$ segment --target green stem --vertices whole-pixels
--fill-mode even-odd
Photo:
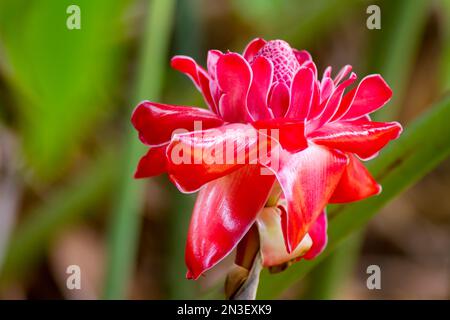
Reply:
[[[121,175],[120,182],[111,222],[108,245],[108,256],[104,297],[108,299],[119,299],[124,297],[135,260],[138,232],[140,225],[139,213],[142,208],[144,184],[133,179],[133,173],[139,158],[145,151],[143,147],[138,140],[135,133],[128,124],[129,131],[126,140],[126,149],[119,168]],[[140,101],[146,99],[158,100],[161,91],[163,72],[165,66],[172,24],[172,17],[174,9],[174,0],[152,0],[148,8],[148,18],[144,33],[144,38],[137,70],[136,90],[130,104],[132,108]]]

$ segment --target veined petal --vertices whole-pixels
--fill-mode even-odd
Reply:
[[[143,101],[137,106],[133,112],[131,120],[133,125],[139,133],[139,137],[144,144],[151,145],[159,145],[168,142],[175,130],[182,129],[189,131],[213,128],[223,124],[223,120],[213,113],[207,110],[193,107],[172,105],[155,103],[148,101]]]
[[[270,99],[269,104],[271,110],[276,118],[284,117],[284,116],[288,109],[290,101],[289,93],[289,89],[285,84],[280,82],[280,83],[275,84],[272,88],[270,95]]]
[[[212,267],[229,254],[246,233],[254,222],[257,215],[264,206],[267,200],[275,180],[274,175],[260,175],[260,166],[254,165],[246,166],[231,174],[209,183],[200,191],[194,209],[189,229],[185,257],[188,270],[187,277],[196,279],[205,271]]]
[[[293,79],[291,84],[290,95],[291,96],[289,109],[286,114],[286,118],[294,118],[300,120],[304,120],[308,115],[314,94],[314,76],[312,70],[308,68],[301,67],[297,72]]]
[[[166,156],[166,152],[167,144],[159,146],[151,147],[148,151],[140,160],[137,167],[136,171],[134,175],[135,178],[145,178],[155,176],[166,172],[167,165]]]
[[[312,224],[326,206],[340,179],[348,160],[346,156],[340,152],[312,144],[304,150],[294,154],[287,152],[280,152],[279,167],[275,169],[273,163],[270,168],[275,174],[282,188],[284,196],[287,202],[287,213],[282,216],[282,224],[285,241],[288,252],[292,252],[303,238]]]
[[[251,121],[251,118],[247,108],[247,98],[252,79],[252,74],[250,66],[244,58],[238,54],[234,53],[228,53],[221,56],[218,61],[216,67],[217,73],[216,75],[219,86],[223,93],[219,102],[219,111],[225,121],[230,122],[246,122]]]
[[[248,97],[247,102],[249,112],[254,120],[268,119],[273,117],[269,109],[267,104],[270,87],[272,86],[273,70],[273,66],[271,62],[266,58],[261,56],[254,60],[251,66],[253,74],[253,78]]]
[[[182,134],[174,136],[167,149],[167,168],[171,181],[183,192],[192,192],[196,191],[206,183],[219,178],[249,164],[255,164],[259,163],[259,148],[266,150],[270,150],[272,144],[268,137],[259,133],[255,128],[250,125],[240,124],[232,124],[213,129]]]
[[[287,252],[283,236],[281,224],[281,213],[285,209],[281,206],[279,207],[274,207],[264,208],[258,216],[256,222],[258,228],[260,243],[260,250],[262,257],[262,262],[264,267],[277,266],[295,259],[305,254],[311,248],[312,242],[310,237],[307,233],[297,247],[290,253]]]
[[[206,102],[209,107],[213,112],[217,113],[217,107],[211,95],[210,84],[210,80],[208,74],[202,67],[197,64],[195,60],[190,57],[186,56],[179,55],[175,56],[171,59],[171,67],[187,75],[193,82],[197,88],[202,94]]]
[[[363,120],[357,120],[353,121],[340,121],[327,124],[317,130],[312,132],[308,136],[314,143],[327,146],[327,147],[343,151],[357,154],[361,159],[369,159],[387,144],[391,140],[395,139],[400,135],[402,128],[400,124],[396,122],[375,122]]]
[[[379,194],[381,191],[381,186],[378,184],[365,167],[354,155],[349,154],[349,163],[346,168],[336,189],[330,199],[330,203],[344,203],[361,200],[373,195]]]
[[[258,52],[267,42],[267,41],[261,38],[255,38],[247,45],[243,52],[243,56],[249,63],[253,61],[254,58]]]
[[[316,220],[311,226],[308,231],[308,235],[312,238],[312,245],[310,249],[306,253],[306,254],[301,257],[305,259],[310,260],[322,253],[326,246],[327,242],[327,219],[326,212],[327,211],[323,210]]]
[[[340,120],[352,120],[373,112],[385,105],[390,99],[392,95],[392,91],[382,77],[377,74],[367,76],[363,79],[355,90],[355,92],[349,92],[348,95],[354,99],[345,99],[346,104],[343,105],[340,114],[342,114]]]

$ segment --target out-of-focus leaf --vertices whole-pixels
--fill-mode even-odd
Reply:
[[[374,160],[369,164],[369,168],[376,179],[383,187],[383,191],[380,195],[372,197],[362,201],[346,205],[334,206],[329,210],[329,243],[325,251],[315,259],[310,261],[302,261],[293,265],[285,271],[278,274],[269,275],[268,272],[264,272],[261,277],[258,298],[265,299],[274,298],[295,283],[305,275],[334,249],[336,245],[366,224],[372,216],[391,200],[417,181],[450,155],[450,127],[447,122],[450,117],[450,97],[447,97],[432,107],[430,111],[410,126],[399,139],[393,142]]]
[[[2,70],[14,93],[15,102],[18,106],[19,124],[22,133],[25,152],[28,162],[39,176],[45,178],[53,178],[63,171],[81,139],[92,133],[93,127],[100,115],[105,115],[112,103],[111,91],[119,74],[118,70],[121,54],[120,38],[122,33],[121,14],[128,0],[80,0],[76,1],[64,0],[14,0],[16,1],[0,1],[0,47],[2,51]],[[69,30],[66,23],[71,14],[66,12],[68,7],[74,3],[80,7],[81,29]]]
[[[441,76],[441,82],[443,91],[447,91],[450,90],[450,0],[442,0],[442,9],[440,13],[442,18],[443,30],[442,42],[444,47],[442,51]]]

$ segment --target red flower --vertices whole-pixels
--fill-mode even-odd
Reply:
[[[328,203],[343,203],[359,200],[379,193],[381,189],[360,161],[372,158],[391,140],[398,137],[402,129],[397,122],[384,123],[371,121],[368,115],[381,107],[391,98],[392,92],[380,75],[370,75],[362,79],[356,87],[344,93],[357,79],[350,66],[345,66],[332,79],[330,66],[325,70],[322,79],[318,79],[316,67],[308,52],[292,49],[285,41],[256,39],[247,46],[242,55],[232,52],[209,51],[206,71],[189,57],[175,56],[172,60],[172,67],[188,75],[205,98],[209,111],[192,107],[166,105],[145,101],[138,105],[131,119],[142,142],[150,146],[148,153],[140,160],[135,178],[148,177],[167,172],[172,182],[184,193],[200,190],[191,220],[186,249],[186,260],[189,278],[196,278],[231,252],[255,222],[259,228],[264,265],[272,265],[297,257],[300,251],[304,258],[311,259],[321,252],[326,244],[326,221],[325,208]],[[264,208],[270,195],[280,185],[283,199],[270,213]],[[243,153],[243,161],[219,162],[210,161],[227,155],[224,145],[233,146],[231,157]],[[280,248],[271,237],[283,234],[284,245]],[[268,158],[263,158],[260,153],[263,146],[269,150]],[[276,129],[278,134],[276,140],[268,134]],[[261,174],[262,168],[267,169],[274,174]],[[184,128],[173,135],[173,130]]]

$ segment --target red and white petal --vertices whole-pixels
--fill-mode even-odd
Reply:
[[[305,50],[302,50],[292,49],[294,54],[298,61],[300,66],[301,66],[307,62],[310,61],[312,61],[312,58],[309,52]]]
[[[174,69],[179,71],[187,75],[193,82],[197,88],[202,94],[206,102],[209,107],[213,112],[217,112],[217,108],[215,103],[211,95],[210,84],[210,79],[207,72],[203,68],[197,64],[195,60],[190,57],[186,56],[179,55],[175,56],[171,59],[171,65]]]
[[[258,154],[259,148],[266,150],[270,148],[271,141],[265,135],[261,136],[257,130],[250,125],[238,124],[231,124],[219,128],[182,134],[174,136],[167,149],[167,171],[172,182],[177,186],[180,191],[187,193],[196,191],[206,183],[219,178],[232,172],[246,165],[259,163]]]
[[[381,191],[381,187],[375,180],[362,163],[354,155],[348,154],[350,161],[346,168],[336,189],[330,199],[330,203],[346,203],[361,200],[380,193]]]
[[[267,106],[269,91],[272,85],[273,71],[273,64],[266,58],[261,56],[255,59],[251,65],[253,76],[252,82],[248,96],[247,101],[248,110],[254,121],[255,120],[268,119],[274,117]]]
[[[309,235],[307,233],[297,247],[290,253],[287,252],[284,240],[281,224],[281,212],[285,209],[281,206],[277,207],[264,208],[258,216],[256,222],[258,228],[260,243],[260,250],[262,258],[262,263],[264,267],[277,266],[295,259],[304,255],[312,247],[312,241]]]
[[[258,52],[267,42],[267,41],[261,38],[255,38],[247,45],[243,52],[243,56],[249,63],[252,62]]]
[[[312,245],[308,251],[301,258],[309,260],[313,259],[321,253],[322,253],[326,246],[327,242],[327,219],[326,212],[327,211],[323,210],[316,220],[308,230],[308,234],[312,240]]]
[[[156,176],[165,172],[166,172],[167,168],[166,153],[167,144],[155,147],[151,147],[148,151],[140,160],[134,175],[135,178],[145,178],[149,177]]]
[[[185,258],[188,269],[187,278],[197,279],[201,274],[212,267],[230,253],[246,233],[254,222],[257,215],[265,205],[275,180],[274,175],[260,175],[260,166],[248,165],[231,174],[209,183],[200,191],[194,209],[189,229],[185,254]]]
[[[314,76],[312,71],[308,68],[301,67],[296,74],[293,79],[291,84],[290,95],[291,96],[289,109],[286,114],[286,118],[294,118],[300,120],[304,120],[307,116],[309,112],[312,102],[314,94]]]
[[[344,104],[340,108],[339,113],[341,117],[335,119],[348,120],[356,119],[368,114],[369,114],[377,110],[386,104],[390,99],[392,95],[391,89],[380,75],[374,74],[366,77],[361,81],[357,88],[347,94],[349,97],[343,100]]]
[[[310,227],[325,207],[328,202],[338,183],[344,170],[348,160],[346,156],[338,151],[332,150],[319,146],[313,144],[302,151],[297,153],[281,152],[278,164],[279,168],[275,168],[273,162],[269,169],[274,172],[282,188],[284,196],[287,202],[287,213],[282,216],[282,224],[285,241],[288,252],[292,252],[308,231]]]
[[[251,118],[247,108],[247,98],[252,79],[252,72],[250,66],[244,58],[238,54],[234,53],[228,53],[221,56],[217,62],[216,68],[217,72],[216,76],[218,84],[223,94],[220,99],[219,104],[219,110],[223,119],[228,122],[247,122],[251,121]]]
[[[340,121],[327,124],[317,130],[312,132],[308,136],[314,143],[327,146],[327,147],[343,151],[357,154],[362,159],[369,159],[385,146],[391,140],[398,138],[402,130],[401,124],[394,122],[374,122],[363,120],[356,120],[354,121]]]
[[[335,77],[334,80],[335,85],[337,85],[351,72],[352,68],[352,66],[350,65],[345,65],[338,73]]]
[[[285,84],[280,82],[280,83],[275,84],[272,88],[270,95],[269,106],[275,118],[280,118],[284,116],[287,111],[289,107],[290,100],[289,93],[289,89]]]
[[[148,145],[159,145],[168,142],[175,130],[183,129],[189,131],[200,128],[207,129],[217,127],[223,125],[223,120],[210,111],[203,109],[193,107],[172,105],[149,102],[150,101],[143,101],[134,110],[131,118],[131,122],[138,132],[142,142]]]

